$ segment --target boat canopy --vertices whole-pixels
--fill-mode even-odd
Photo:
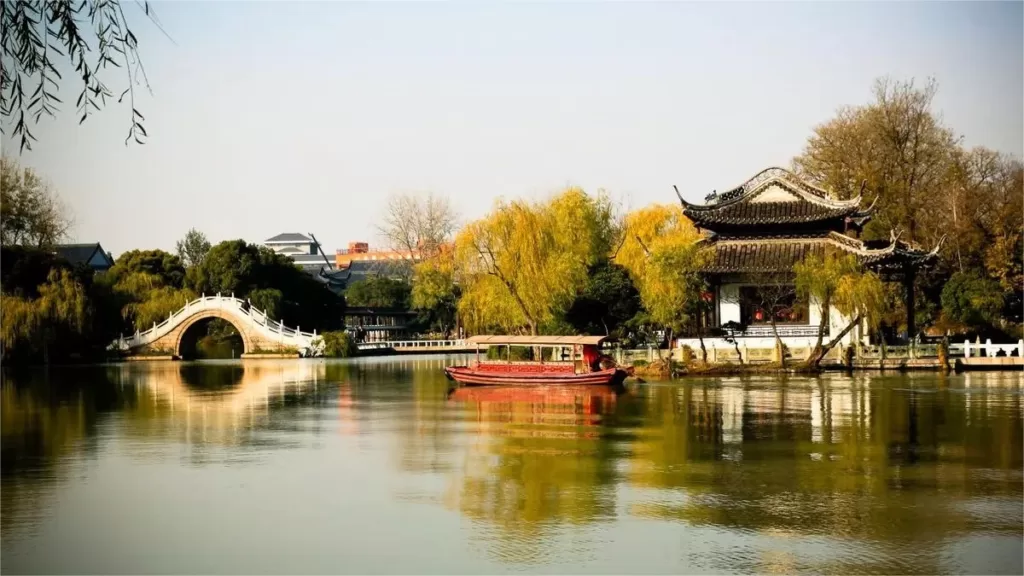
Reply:
[[[608,336],[531,336],[509,335],[478,335],[467,338],[464,342],[474,345],[509,345],[532,346],[559,346],[582,345],[598,345],[605,341],[614,340]]]

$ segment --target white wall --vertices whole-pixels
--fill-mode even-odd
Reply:
[[[730,321],[741,322],[739,298],[739,290],[741,286],[754,284],[740,282],[722,283],[718,289],[718,300],[720,325]],[[829,334],[837,334],[847,326],[849,319],[832,307],[829,311]],[[816,297],[811,297],[808,309],[808,321],[807,325],[817,327],[820,323],[822,316],[822,307],[820,302]],[[843,345],[851,344],[859,340],[865,344],[870,343],[870,338],[863,326],[857,326],[841,340]],[[747,338],[749,347],[757,347],[758,338]],[[801,346],[801,344],[795,341],[791,344],[787,339],[787,345],[794,346]],[[774,346],[773,340],[769,347]]]
[[[741,322],[739,298],[739,284],[722,284],[719,288],[719,292],[718,296],[720,325],[733,321],[739,323]]]

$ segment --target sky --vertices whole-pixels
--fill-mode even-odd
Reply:
[[[841,106],[868,104],[876,77],[939,81],[934,107],[969,146],[980,145],[1024,157],[1024,2],[968,2],[529,2],[154,2],[153,7],[168,38],[126,0],[152,90],[136,96],[149,136],[146,145],[123,145],[130,123],[131,107],[113,104],[79,126],[73,105],[79,88],[71,78],[61,93],[65,104],[57,120],[43,119],[33,130],[41,141],[18,157],[17,144],[4,135],[3,150],[47,177],[74,215],[73,241],[99,242],[115,255],[134,248],[171,250],[190,227],[201,230],[214,242],[238,238],[256,243],[282,232],[314,232],[328,254],[353,240],[380,244],[375,227],[389,194],[432,192],[448,196],[465,222],[484,215],[499,197],[541,198],[570,185],[609,192],[626,210],[654,202],[675,203],[673,184],[690,200],[701,201],[710,191],[734,188],[765,167],[790,165],[815,126],[830,119]],[[118,77],[107,76],[108,85],[125,87]]]

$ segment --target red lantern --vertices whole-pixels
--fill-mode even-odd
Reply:
[[[714,297],[713,293],[708,291],[702,291],[701,294],[701,299],[705,301],[706,302],[712,302]]]
[[[762,321],[763,319],[763,313],[760,309],[755,312],[755,320],[758,321]]]

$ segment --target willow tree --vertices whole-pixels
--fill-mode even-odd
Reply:
[[[809,306],[814,299],[819,306],[821,319],[819,324],[816,344],[807,362],[809,366],[817,367],[828,352],[840,342],[853,328],[864,320],[868,321],[872,329],[876,329],[883,314],[886,299],[884,285],[877,275],[864,269],[852,255],[842,255],[828,253],[823,256],[811,255],[794,265],[795,283],[798,294]],[[829,325],[832,307],[848,319],[849,323],[827,343],[823,344],[825,330]]]
[[[447,247],[438,251],[435,255],[420,262],[414,268],[411,298],[412,307],[428,315],[431,326],[435,327],[447,337],[456,326],[457,318],[457,307],[460,291],[456,278],[454,251]]]
[[[569,188],[546,201],[536,202],[521,201],[500,202],[489,215],[466,226],[456,237],[454,259],[462,290],[457,310],[463,322],[470,330],[495,329],[536,335],[542,326],[561,317],[586,282],[589,267],[610,251],[614,234],[611,203],[605,195],[594,197],[577,188]]]
[[[667,330],[670,350],[672,346],[672,333],[681,331],[686,324],[694,327],[701,345],[702,361],[706,362],[707,354],[703,339],[703,326],[702,317],[706,304],[701,295],[707,289],[701,269],[707,255],[697,244],[700,237],[692,222],[684,215],[680,206],[656,204],[627,214],[623,226],[623,239],[614,259],[628,270],[639,290],[642,304],[653,321],[663,326]]]
[[[136,107],[135,90],[137,86],[149,87],[138,49],[140,43],[130,28],[121,0],[28,0],[0,2],[0,58],[0,109],[3,117],[2,132],[20,139],[20,149],[31,148],[31,143],[37,139],[30,129],[44,115],[54,117],[63,103],[57,94],[73,78],[79,83],[75,109],[80,123],[116,99],[117,103],[127,102],[130,108],[130,127],[125,142],[143,143],[146,136],[143,116]],[[105,83],[111,78],[102,72],[119,69],[115,78],[126,83],[113,89]],[[145,15],[159,28],[159,23],[147,0],[139,3]]]
[[[49,363],[52,348],[57,344],[71,350],[73,340],[79,340],[88,329],[91,313],[91,307],[85,290],[70,271],[63,269],[55,269],[50,272],[47,282],[38,287],[39,297],[33,299],[4,295],[0,296],[0,340],[5,358],[12,353],[19,358],[41,357],[44,363]]]

